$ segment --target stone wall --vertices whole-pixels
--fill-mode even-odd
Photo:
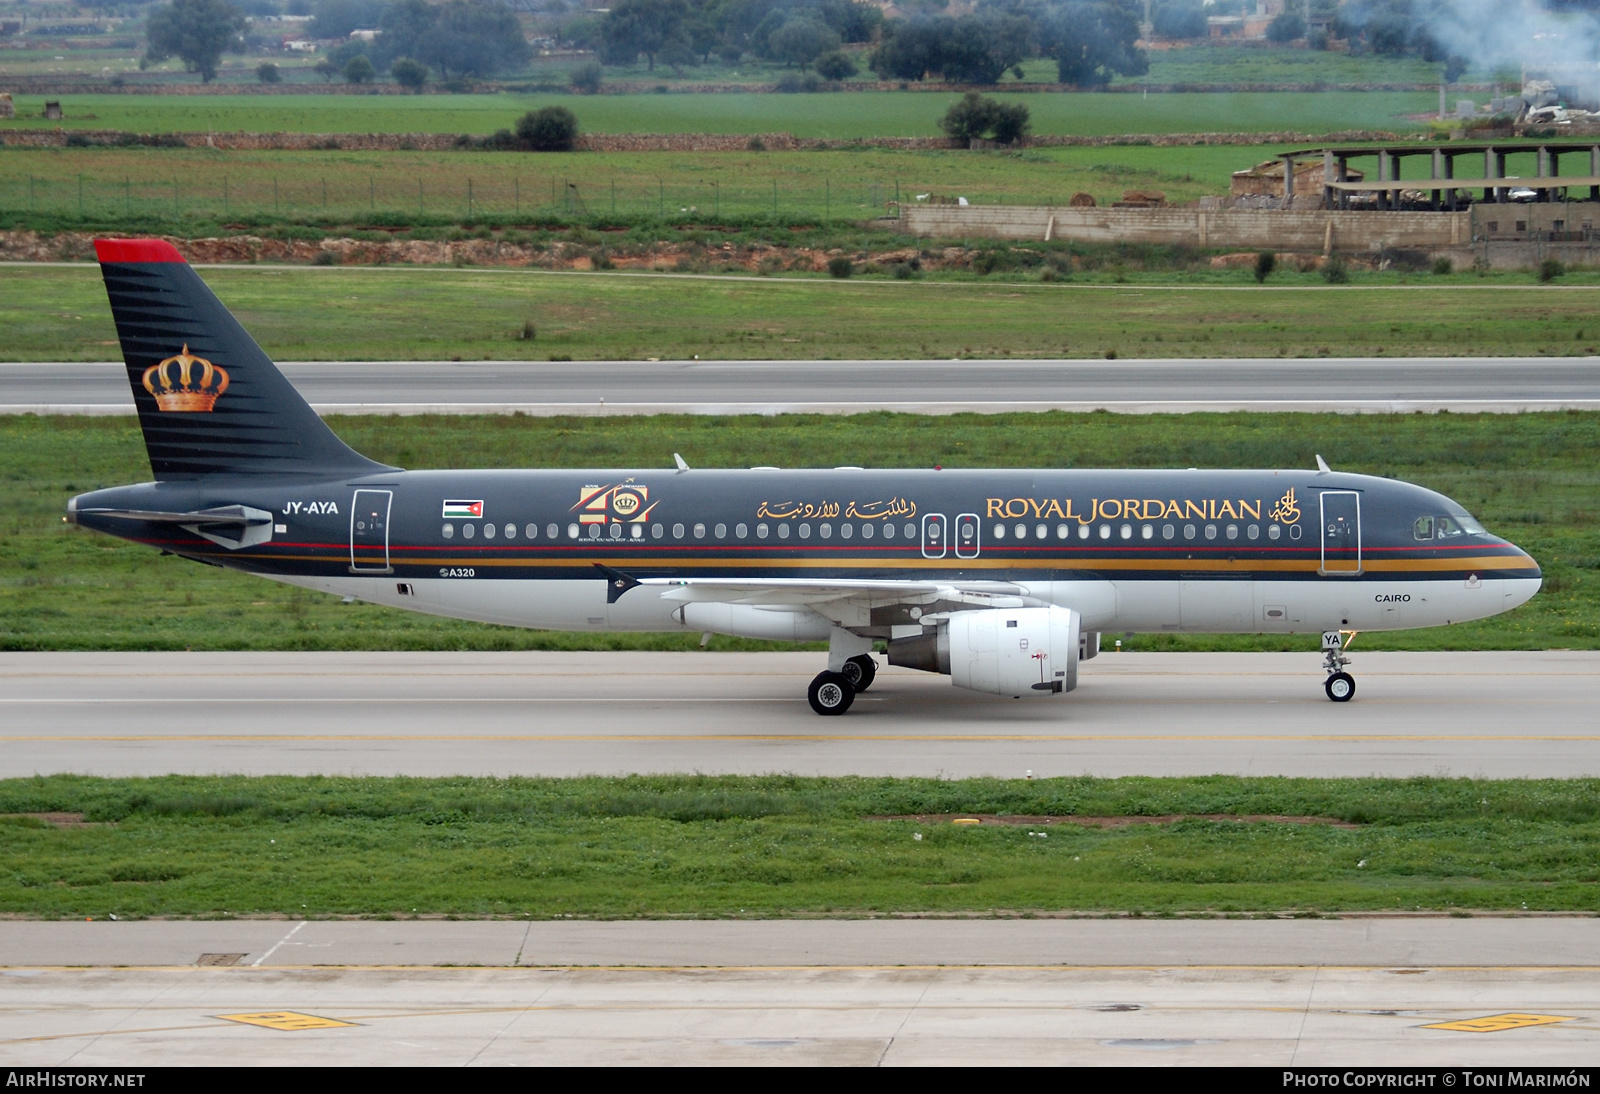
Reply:
[[[1085,208],[1030,206],[923,206],[908,204],[901,213],[905,230],[914,235],[947,238],[1059,239],[1101,243],[1120,242],[1190,246],[1204,248],[1323,252],[1330,244],[1334,251],[1368,251],[1380,249],[1435,249],[1471,243],[1470,212],[1380,212],[1366,211],[1201,209],[1192,207],[1145,209]]]

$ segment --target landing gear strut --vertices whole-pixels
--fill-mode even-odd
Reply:
[[[1330,700],[1336,702],[1348,702],[1355,693],[1355,680],[1344,670],[1351,660],[1344,656],[1345,632],[1331,631],[1323,633],[1322,644],[1324,655],[1323,667],[1327,673],[1324,690]],[[1352,639],[1355,632],[1350,632]]]
[[[869,689],[875,678],[876,664],[871,656],[864,654],[849,658],[839,671],[851,684],[855,692],[860,693]]]
[[[845,673],[825,671],[816,676],[808,687],[807,697],[811,707],[818,715],[843,715],[853,703],[856,691]]]

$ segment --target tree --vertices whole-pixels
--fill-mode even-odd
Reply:
[[[682,26],[690,15],[687,0],[622,0],[607,13],[602,24],[601,60],[608,64],[628,64],[641,53],[647,57],[647,69],[653,72],[656,57],[671,40],[685,37]]]
[[[1274,18],[1268,26],[1266,34],[1268,39],[1276,43],[1286,43],[1305,37],[1307,29],[1306,20],[1298,11],[1287,10]]]
[[[420,56],[424,45],[433,32],[438,20],[439,9],[423,0],[396,0],[385,8],[378,22],[378,27],[382,32],[374,43],[381,58],[392,62],[400,57],[416,60]]]
[[[363,84],[369,82],[376,74],[376,70],[368,57],[364,54],[358,54],[350,59],[345,65],[342,73],[347,82],[354,84]]]
[[[952,19],[920,16],[909,20],[896,20],[885,24],[883,41],[873,54],[870,63],[871,67],[883,80],[920,80],[931,71],[939,71],[942,66],[943,46],[947,26],[954,24]]]
[[[516,134],[525,146],[535,151],[571,151],[579,131],[576,116],[565,107],[553,106],[524,114],[516,124]]]
[[[1139,32],[1137,16],[1131,8],[1118,0],[1065,3],[1037,24],[1042,51],[1056,60],[1060,82],[1080,87],[1102,87],[1115,75],[1141,75],[1148,71],[1148,61],[1144,53],[1135,47]]]
[[[338,74],[339,68],[326,58],[317,62],[313,67],[313,71],[320,76],[327,82],[331,82],[334,76]]]
[[[267,84],[276,84],[281,82],[281,74],[278,66],[270,62],[263,62],[256,67],[256,74],[260,83]]]
[[[1010,104],[987,98],[974,91],[967,93],[950,107],[940,124],[941,129],[954,140],[964,143],[977,139],[987,139],[1006,144],[1014,143],[1024,136],[1029,124],[1029,110],[1023,104]]]
[[[1023,16],[986,13],[955,20],[942,37],[939,68],[946,81],[990,85],[997,83],[1005,71],[1033,52],[1031,22]]]
[[[450,0],[438,8],[437,22],[419,45],[416,57],[438,68],[443,79],[473,75],[482,76],[526,64],[533,55],[516,15],[500,0]]]
[[[153,61],[161,61],[173,56],[180,57],[188,71],[199,72],[204,83],[209,83],[216,75],[217,65],[224,51],[243,52],[244,46],[242,35],[245,25],[244,16],[223,0],[173,0],[168,5],[151,13],[147,24],[148,50],[146,56]]]
[[[1158,37],[1178,39],[1205,38],[1208,32],[1205,9],[1195,0],[1170,0],[1156,8],[1153,21],[1154,32]]]
[[[379,27],[387,5],[385,0],[322,0],[314,7],[314,18],[308,30],[312,37],[322,39],[345,38],[355,29],[371,29]]]
[[[598,93],[602,84],[603,76],[603,69],[601,65],[595,62],[587,62],[576,67],[569,76],[569,83],[574,90],[582,93],[593,94]]]
[[[420,92],[427,80],[427,68],[419,62],[407,57],[401,57],[391,63],[389,70],[396,82],[414,93]]]
[[[817,57],[814,64],[819,75],[831,81],[841,81],[856,75],[858,70],[851,58],[841,51],[835,50]]]
[[[798,64],[803,71],[811,62],[824,53],[838,50],[841,40],[837,32],[823,23],[804,16],[793,16],[769,36],[769,48],[775,58],[787,64]]]

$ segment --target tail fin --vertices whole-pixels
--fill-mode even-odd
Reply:
[[[326,425],[175,249],[163,240],[95,240],[95,243],[152,468],[157,480],[217,474],[263,474],[352,475],[388,470],[345,445]]]

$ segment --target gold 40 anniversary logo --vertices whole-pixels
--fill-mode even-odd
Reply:
[[[644,523],[649,521],[650,514],[657,503],[649,502],[649,486],[635,484],[630,480],[621,484],[605,485],[586,485],[580,489],[578,502],[570,510],[578,513],[580,524],[633,523]]]

